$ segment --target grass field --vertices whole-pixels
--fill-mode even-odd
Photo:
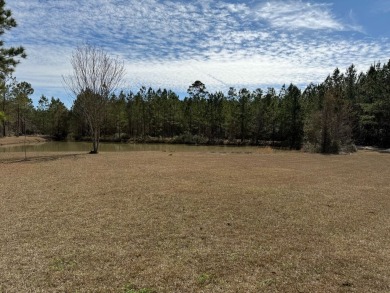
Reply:
[[[22,161],[22,153],[4,153],[0,159],[0,292],[272,292],[390,292],[390,154],[366,152],[342,156],[326,156],[293,152],[259,152],[250,153],[212,152],[140,152],[102,153],[98,155],[49,153],[29,154],[29,161]]]

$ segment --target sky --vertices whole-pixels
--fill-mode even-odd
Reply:
[[[312,0],[271,1],[255,0],[96,0],[8,0],[5,7],[11,10],[19,26],[2,35],[6,47],[24,45],[28,57],[19,64],[14,75],[18,80],[30,82],[35,91],[32,97],[35,105],[41,95],[58,98],[70,107],[74,98],[64,86],[63,77],[72,74],[70,59],[75,48],[84,44],[100,46],[110,54],[123,60],[127,71],[120,89],[137,91],[141,86],[170,89],[183,96],[190,85],[197,80],[202,81],[210,92],[221,91],[226,92],[229,87],[254,89],[280,86],[293,83],[302,88],[311,83],[320,83],[337,67],[343,72],[353,63],[359,71],[367,71],[370,65],[379,62],[388,63],[390,55],[390,0],[344,0],[340,1]]]

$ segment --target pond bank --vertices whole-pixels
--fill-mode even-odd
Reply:
[[[0,146],[8,146],[24,144],[24,143],[31,144],[43,143],[48,141],[50,140],[48,137],[44,136],[9,136],[5,137],[0,137]]]

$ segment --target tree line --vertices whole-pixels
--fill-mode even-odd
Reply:
[[[102,132],[103,137],[115,139],[132,139],[140,141],[149,141],[158,140],[183,143],[195,143],[218,144],[224,143],[280,146],[292,149],[306,148],[313,151],[327,153],[338,152],[344,149],[350,149],[353,144],[390,147],[390,61],[386,64],[373,64],[367,72],[358,74],[353,64],[342,74],[338,68],[320,84],[311,84],[302,90],[293,84],[283,86],[278,91],[273,88],[253,90],[230,88],[227,94],[220,92],[208,92],[206,86],[200,81],[196,81],[188,88],[186,97],[182,99],[173,91],[141,87],[138,92],[123,92],[110,97],[107,110],[104,114]],[[70,130],[77,139],[87,135],[87,128],[78,109],[78,96],[70,111],[72,115]]]
[[[320,84],[311,84],[302,90],[293,84],[283,86],[278,91],[274,88],[250,90],[230,88],[227,94],[220,92],[208,92],[206,86],[200,81],[195,81],[188,89],[186,97],[182,100],[174,91],[163,89],[156,89],[141,87],[137,93],[123,91],[118,94],[111,94],[103,111],[99,115],[102,122],[100,131],[102,139],[114,141],[132,140],[142,142],[161,142],[207,144],[237,144],[270,145],[294,149],[306,148],[313,151],[327,153],[336,153],[342,150],[350,150],[353,144],[390,147],[390,61],[386,64],[376,64],[371,66],[367,72],[358,74],[353,64],[342,74],[338,68]],[[28,83],[17,83],[13,78],[9,81],[3,89],[3,112],[8,118],[3,123],[3,134],[40,133],[59,139],[73,138],[79,140],[89,138],[90,131],[81,102],[86,93],[80,93],[69,110],[59,99],[42,96],[39,100],[38,106],[34,107],[29,95],[34,91]]]

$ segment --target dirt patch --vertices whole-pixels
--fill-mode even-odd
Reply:
[[[4,146],[17,145],[27,143],[25,144],[43,143],[48,141],[49,140],[45,137],[41,136],[23,136],[15,137],[17,136],[13,136],[9,137],[1,137],[0,140],[0,146]]]
[[[149,152],[103,153],[96,155],[63,156],[56,159],[0,164],[0,292],[390,292],[390,232],[390,184],[387,176],[390,164],[390,157],[384,154],[363,151],[349,156],[325,156],[292,152],[254,154],[179,152]],[[21,154],[8,154],[9,159]],[[53,155],[41,153],[41,157]]]

